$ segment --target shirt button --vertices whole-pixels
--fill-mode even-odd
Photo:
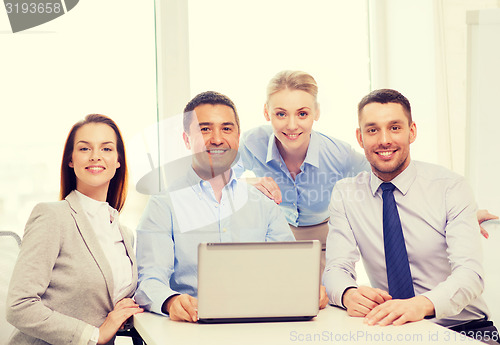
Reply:
[[[223,228],[223,231],[224,233],[228,231],[227,230],[226,228]]]
[[[215,204],[215,208],[218,208],[219,206],[219,204]]]

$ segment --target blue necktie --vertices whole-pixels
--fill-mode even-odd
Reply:
[[[382,183],[380,186],[383,192],[383,223],[384,245],[385,255],[389,292],[393,299],[407,299],[415,296],[410,268],[403,234],[400,220],[393,193],[395,186],[391,183]]]

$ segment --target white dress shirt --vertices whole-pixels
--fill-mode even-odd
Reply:
[[[421,162],[412,162],[405,170],[391,181],[396,187],[394,194],[400,217],[408,255],[415,293],[426,297],[434,304],[436,317],[433,321],[445,326],[452,326],[488,316],[489,312],[481,295],[484,287],[480,236],[473,193],[464,178],[440,166]],[[379,187],[382,181],[372,173],[362,172],[357,177],[345,179],[335,184],[330,205],[330,228],[327,240],[326,267],[323,278],[329,298],[335,305],[342,306],[342,296],[346,288],[356,286],[355,262],[359,261],[360,253],[372,286],[388,291],[384,249],[382,209],[383,205],[382,192]]]
[[[76,190],[80,202],[85,210],[86,215],[94,231],[100,245],[107,259],[112,270],[114,287],[112,296],[114,304],[118,302],[123,293],[132,282],[132,264],[127,254],[121,233],[119,229],[118,211],[113,208],[106,202],[101,202],[88,197]]]

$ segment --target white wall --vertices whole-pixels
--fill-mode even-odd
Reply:
[[[408,98],[412,106],[413,119],[417,125],[417,139],[411,148],[412,158],[438,164],[436,113],[436,92],[435,81],[436,77],[434,19],[433,0],[414,1],[410,0],[374,0],[370,2],[375,16],[371,18],[371,22],[373,34],[371,43],[373,67],[373,89],[384,88],[390,88],[398,90]]]
[[[21,233],[30,212],[35,203],[54,200],[58,198],[60,160],[65,139],[72,125],[89,113],[101,113],[110,116],[117,122],[126,138],[135,135],[142,123],[156,122],[156,109],[154,12],[153,2],[138,0],[110,1],[84,0],[65,15],[41,26],[13,34],[5,11],[0,10],[0,114],[1,118],[0,137],[0,229],[11,230]],[[126,207],[130,207],[130,212],[124,212],[123,220],[134,229],[144,204],[143,198],[135,194],[132,187]]]
[[[266,87],[270,79],[281,70],[296,69],[310,73],[318,81],[321,116],[315,128],[325,133],[346,141],[358,148],[355,136],[357,117],[356,106],[362,96],[369,92],[367,6],[364,0],[349,1],[339,0],[316,0],[307,2],[300,0],[282,0],[276,1],[256,0],[249,3],[230,0],[189,0],[189,9],[191,80],[191,96],[206,90],[220,91],[233,99],[239,111],[243,130],[266,123],[263,114],[263,106],[266,100]]]

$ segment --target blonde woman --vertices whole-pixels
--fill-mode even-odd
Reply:
[[[328,230],[328,207],[333,187],[338,180],[348,176],[354,176],[362,171],[369,170],[369,165],[363,155],[353,150],[351,146],[344,142],[313,130],[313,123],[319,119],[320,111],[317,100],[318,88],[316,81],[311,75],[301,71],[281,71],[270,80],[267,89],[267,98],[264,108],[264,117],[272,124],[255,128],[243,134],[240,150],[245,169],[253,171],[258,178],[249,181],[266,195],[279,203],[297,240],[316,239],[321,240],[324,249]],[[324,252],[320,266],[324,268]]]

